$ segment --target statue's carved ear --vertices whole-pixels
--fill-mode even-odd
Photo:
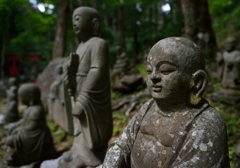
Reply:
[[[99,19],[95,18],[93,20],[93,33],[94,35],[98,35],[99,33],[99,25],[100,27]]]
[[[201,104],[202,100],[202,96],[208,84],[208,78],[206,72],[203,70],[200,70],[196,71],[193,75],[192,73],[191,84],[191,90],[189,96],[189,100],[190,104],[194,106],[199,106],[197,105]]]

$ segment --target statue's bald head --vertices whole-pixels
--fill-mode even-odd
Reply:
[[[16,86],[17,84],[17,78],[15,77],[11,77],[11,79],[10,77],[8,81],[9,85],[10,86]]]
[[[204,59],[202,55],[202,53],[200,49],[195,43],[190,40],[186,38],[180,37],[171,37],[159,41],[159,42],[154,45],[150,51],[148,58],[152,57],[151,59],[155,59],[153,57],[164,57],[167,59],[171,59],[172,62],[179,66],[179,69],[181,69],[185,72],[193,73],[198,70],[203,69],[201,70],[205,70],[205,64]]]
[[[19,92],[20,98],[23,102],[25,105],[26,103],[25,104],[26,100],[29,104],[30,101],[36,102],[40,101],[41,95],[41,93],[39,87],[37,85],[30,83],[25,84],[21,85],[18,92]]]
[[[227,38],[226,43],[236,43],[237,42],[236,38],[230,36],[230,37]]]
[[[226,51],[232,52],[230,51],[232,51],[236,48],[237,42],[236,38],[232,37],[228,37],[225,43],[225,47]]]
[[[75,15],[79,15],[83,18],[85,22],[92,23],[95,21],[93,20],[97,20],[99,24],[100,25],[100,17],[98,11],[93,8],[85,6],[81,6],[81,7],[76,8],[73,13],[73,16],[72,16],[74,19]],[[94,29],[97,29],[93,31],[95,31],[96,34],[94,35],[99,35],[100,31],[100,26],[99,26],[96,27],[96,25]]]

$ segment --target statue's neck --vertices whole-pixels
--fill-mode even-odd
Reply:
[[[165,102],[166,103],[162,102],[156,101],[155,105],[155,109],[162,114],[164,114],[168,116],[171,116],[175,114],[176,113],[183,113],[191,109],[191,107],[190,107],[185,103],[173,104]]]
[[[90,35],[85,34],[87,35],[80,37],[80,41],[84,43],[86,42],[93,37],[96,37],[92,34],[88,34]]]

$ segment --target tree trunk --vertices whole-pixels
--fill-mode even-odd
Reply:
[[[126,50],[125,38],[125,34],[124,27],[125,27],[124,22],[125,24],[124,19],[124,4],[123,0],[120,0],[120,4],[119,15],[119,27],[120,31],[121,45],[122,51],[125,52]]]
[[[181,3],[184,20],[185,30],[185,37],[189,38],[190,39],[196,43],[201,47],[206,58],[213,60],[214,59],[213,57],[215,54],[217,47],[215,35],[212,28],[211,23],[208,5],[208,1],[206,0],[181,0]]]
[[[181,21],[182,19],[182,12],[180,2],[180,0],[174,0],[174,3],[171,4],[172,15],[173,21],[175,24],[178,24],[180,19]]]
[[[5,72],[4,68],[5,64],[5,59],[6,49],[8,44],[9,28],[9,23],[10,25],[9,21],[10,15],[7,11],[5,17],[5,24],[1,25],[3,26],[2,41],[1,59],[1,63],[0,67],[1,72],[0,76],[1,74],[1,79],[4,80],[5,76]]]
[[[162,28],[164,24],[164,20],[163,13],[161,8],[162,4],[161,3],[157,3],[156,5],[157,11],[156,10],[156,14],[155,18],[156,16],[156,21],[157,27],[156,32],[159,32]]]
[[[137,18],[137,11],[134,7],[134,31],[133,29],[134,33],[133,31],[134,45],[134,62],[135,62],[137,57],[139,53],[139,49],[138,36],[138,25],[136,24]]]
[[[69,0],[59,0],[57,7],[57,26],[56,33],[53,50],[53,59],[59,58],[63,57],[63,55],[65,51],[66,40],[68,20],[69,12],[70,12],[69,7]]]
[[[93,8],[96,8],[94,9],[99,10],[99,0],[93,0]]]
[[[79,4],[79,6],[83,6],[84,4],[83,0],[77,0]]]

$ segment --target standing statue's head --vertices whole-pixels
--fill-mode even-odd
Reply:
[[[93,8],[82,6],[84,7],[80,7],[74,10],[72,18],[73,23],[73,27],[76,34],[81,40],[87,40],[92,37],[95,36],[99,36],[100,32],[100,17],[98,11]]]
[[[186,106],[197,106],[201,104],[202,100],[202,95],[207,86],[207,75],[205,71],[205,64],[204,59],[201,52],[199,48],[196,44],[189,40],[185,38],[179,37],[172,37],[161,40],[152,47],[147,58],[147,84],[152,97],[163,106],[175,106],[178,108],[183,108]]]
[[[41,101],[41,93],[39,87],[37,85],[30,83],[26,84],[24,84],[20,86],[18,93],[20,97],[21,102],[25,105],[30,106],[35,104],[39,104]]]
[[[15,77],[11,77],[10,79],[9,77],[8,83],[9,87],[13,86],[17,86],[18,84],[17,78]]]
[[[228,37],[225,43],[225,47],[226,51],[230,52],[234,50],[235,50],[236,44],[237,44],[237,40],[233,37]]]

